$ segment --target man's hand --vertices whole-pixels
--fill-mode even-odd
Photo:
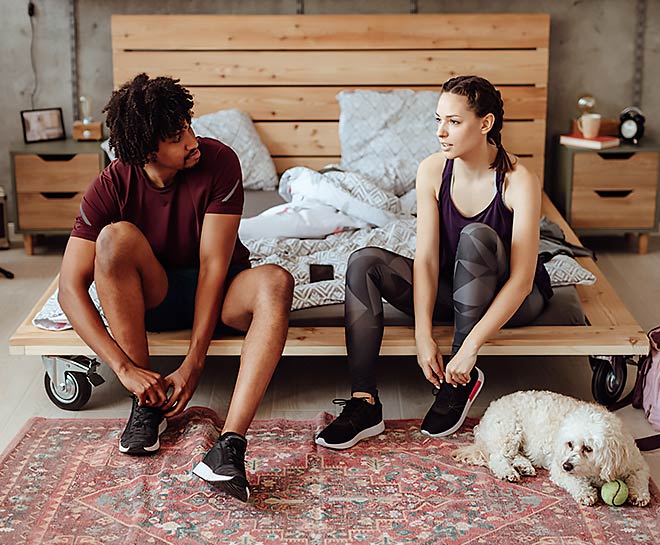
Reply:
[[[187,365],[185,361],[179,368],[164,379],[167,391],[172,387],[172,392],[167,402],[162,408],[164,412],[164,416],[168,418],[178,415],[184,410],[196,389],[203,370],[203,365]]]
[[[437,344],[431,336],[425,338],[416,340],[417,360],[427,380],[433,384],[436,388],[440,388],[444,375],[442,357],[438,350]]]
[[[132,365],[116,374],[126,389],[137,397],[140,406],[161,407],[167,400],[166,393],[167,391],[166,384],[162,376],[158,373]]]
[[[447,365],[445,375],[447,382],[453,386],[464,385],[470,381],[470,373],[476,363],[477,353],[464,348],[465,343]]]

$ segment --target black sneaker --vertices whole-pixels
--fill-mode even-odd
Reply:
[[[382,417],[382,405],[377,397],[374,404],[369,403],[366,399],[354,397],[350,399],[335,399],[332,403],[345,406],[340,415],[320,433],[315,438],[316,444],[333,449],[346,449],[353,446],[362,439],[375,436],[383,432],[385,427]]]
[[[160,446],[159,437],[167,428],[167,421],[163,415],[162,410],[158,408],[138,405],[137,397],[133,395],[133,403],[130,417],[120,439],[119,448],[120,452],[131,455],[149,455],[158,451]]]
[[[195,466],[193,473],[204,480],[217,486],[227,493],[243,502],[248,502],[250,492],[245,469],[245,453],[248,441],[241,435],[231,432],[223,433],[215,444],[204,457],[202,461]]]
[[[484,374],[479,368],[474,367],[471,373],[471,380],[467,385],[454,387],[443,381],[441,388],[437,391],[435,401],[424,418],[421,428],[422,433],[431,437],[442,437],[450,435],[459,429],[463,423],[473,402],[481,390],[484,383]]]

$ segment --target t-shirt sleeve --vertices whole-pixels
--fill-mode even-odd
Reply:
[[[107,172],[103,171],[92,183],[85,192],[81,201],[79,213],[75,221],[71,236],[88,240],[95,242],[102,228],[109,224],[119,220],[119,209],[116,191]]]
[[[210,202],[205,213],[241,215],[243,211],[244,199],[244,194],[242,180],[242,173],[239,160],[235,152],[227,146],[223,146],[217,153],[215,160],[218,173],[213,176],[213,187]]]

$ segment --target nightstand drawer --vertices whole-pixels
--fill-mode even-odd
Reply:
[[[656,187],[645,184],[633,185],[617,185],[616,188],[608,187],[606,183],[601,183],[596,187],[574,186],[573,190],[570,223],[574,228],[598,228],[607,229],[630,228],[653,228],[655,223]]]
[[[41,229],[66,230],[72,229],[75,219],[78,215],[83,192],[44,192],[40,193],[17,193],[18,220],[20,229],[28,230]]]
[[[605,189],[644,188],[653,189],[654,195],[658,180],[658,152],[640,152],[631,154],[583,153],[574,155],[573,176],[573,190],[587,188]]]
[[[74,155],[51,155],[45,156],[25,154],[14,155],[14,167],[16,191],[22,193],[55,192],[76,192],[85,190],[98,174],[100,170],[99,155],[83,153]]]

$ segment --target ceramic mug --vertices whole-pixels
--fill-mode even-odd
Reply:
[[[577,124],[578,128],[582,134],[586,138],[593,138],[597,137],[599,132],[601,121],[601,115],[594,113],[585,113],[578,119]]]

